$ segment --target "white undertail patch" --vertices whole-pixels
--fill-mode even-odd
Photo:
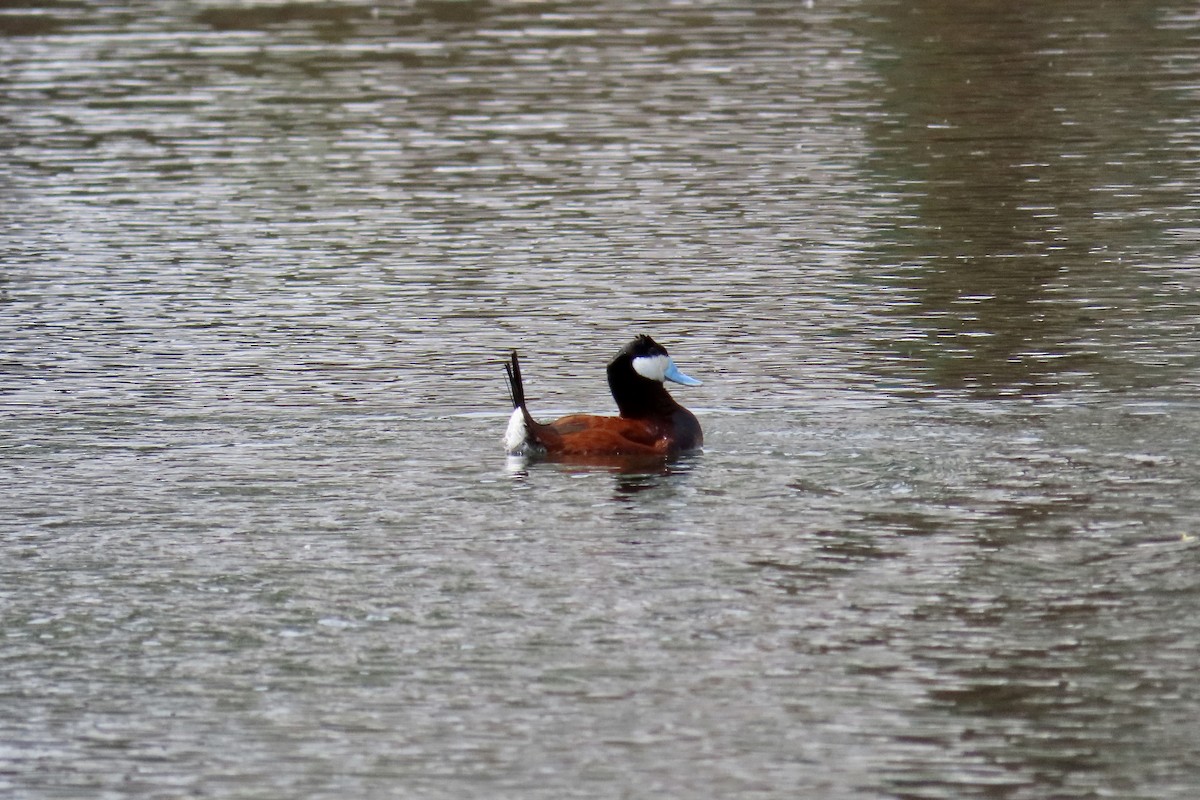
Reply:
[[[509,421],[504,438],[504,442],[507,454],[519,455],[525,452],[529,436],[521,409],[514,409]]]

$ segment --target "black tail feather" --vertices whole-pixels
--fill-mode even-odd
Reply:
[[[510,360],[504,364],[508,380],[510,396],[514,409],[525,409],[525,395],[517,351],[513,350],[510,355]]]
[[[531,442],[535,444],[539,443],[539,432],[542,428],[532,417],[527,407],[525,394],[517,351],[513,350],[510,354],[510,359],[504,365],[508,380],[510,396],[514,409],[519,409],[525,422],[527,433]]]

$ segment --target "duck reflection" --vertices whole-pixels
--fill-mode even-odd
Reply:
[[[668,490],[678,485],[694,468],[701,454],[693,453],[667,459],[659,458],[604,455],[588,455],[560,457],[550,461],[519,456],[509,456],[506,463],[506,471],[511,478],[521,481],[528,480],[532,468],[554,470],[570,475],[609,474],[613,479],[612,501],[623,503],[632,502],[640,494],[657,490]]]

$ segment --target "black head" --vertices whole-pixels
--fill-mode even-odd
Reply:
[[[641,358],[652,358],[660,356],[669,356],[667,350],[652,339],[649,335],[639,334],[618,353],[617,359],[626,354],[630,359]]]
[[[667,380],[686,385],[700,385],[699,381],[680,372],[666,350],[649,336],[644,334],[636,337],[617,354],[607,367],[609,385],[622,416],[637,417],[666,412],[678,406],[663,386]]]

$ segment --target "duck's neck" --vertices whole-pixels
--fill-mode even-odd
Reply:
[[[622,417],[634,419],[658,416],[668,416],[681,407],[660,382],[645,378],[630,369],[622,369],[613,364],[608,369],[608,380],[612,394]]]

